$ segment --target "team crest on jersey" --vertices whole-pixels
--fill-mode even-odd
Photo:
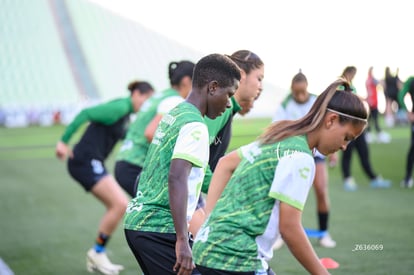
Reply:
[[[199,141],[202,133],[200,132],[202,131],[197,130],[195,132],[194,130],[191,134],[191,136],[192,136],[194,140]]]
[[[310,169],[308,167],[304,167],[304,168],[299,169],[299,173],[300,175],[303,179],[307,179],[309,175]]]

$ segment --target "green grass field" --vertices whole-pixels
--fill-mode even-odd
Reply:
[[[85,257],[87,249],[93,244],[99,219],[104,210],[94,197],[87,193],[68,176],[65,163],[58,161],[54,156],[54,146],[63,131],[62,125],[48,128],[0,129],[0,256],[16,274],[88,274],[85,268]],[[414,273],[414,190],[401,189],[398,185],[404,174],[406,153],[409,145],[409,127],[401,127],[390,130],[393,138],[391,144],[370,144],[372,165],[378,173],[393,181],[392,189],[385,190],[374,190],[369,188],[368,181],[359,166],[359,161],[355,153],[353,161],[353,174],[359,185],[358,191],[350,193],[343,191],[340,171],[337,167],[329,169],[331,209],[330,233],[337,242],[337,247],[333,249],[322,248],[314,245],[319,257],[331,257],[341,264],[337,270],[331,270],[332,274],[390,274],[401,275]],[[120,225],[108,245],[108,252],[112,261],[125,265],[126,270],[120,274],[140,274],[139,269],[124,239],[122,227]],[[270,121],[266,119],[247,120],[241,119],[235,121],[231,149],[247,143],[256,138]],[[289,274],[307,274],[285,247],[275,252],[271,265],[278,275]],[[316,215],[314,194],[312,190],[303,215],[303,225],[308,228],[316,228]],[[359,244],[364,245],[383,245],[383,250],[351,251]],[[108,170],[113,171],[114,160],[112,156],[107,163]]]

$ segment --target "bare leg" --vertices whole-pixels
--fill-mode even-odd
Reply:
[[[94,186],[91,191],[94,195],[97,198],[105,205],[106,211],[101,220],[99,226],[99,232],[107,235],[111,235],[115,230],[118,224],[122,218],[125,212],[128,203],[128,199],[126,195],[119,185],[111,175],[108,175],[103,178],[96,184]]]

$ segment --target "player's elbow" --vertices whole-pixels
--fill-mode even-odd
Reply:
[[[302,227],[300,215],[291,215],[294,214],[289,211],[286,214],[286,210],[285,208],[285,213],[281,213],[279,220],[279,231],[283,238],[288,238],[291,236],[295,236],[298,232],[299,230],[303,230],[303,227]],[[282,211],[285,207],[286,208],[286,204],[284,208],[282,205]],[[290,208],[288,205],[287,207]],[[292,209],[287,209],[290,210]]]
[[[232,152],[220,158],[217,164],[217,168],[215,169],[225,170],[232,174],[236,169],[238,165],[240,162],[240,158],[236,152]]]

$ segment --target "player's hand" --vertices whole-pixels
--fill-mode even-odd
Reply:
[[[71,150],[68,145],[61,141],[59,141],[56,146],[55,152],[58,159],[59,158],[61,160],[65,160],[67,156],[73,158],[73,154]]]
[[[174,271],[177,272],[177,275],[190,275],[195,267],[195,266],[192,259],[192,254],[191,249],[189,245],[188,240],[182,240],[178,239],[176,242],[176,262],[173,268]]]

